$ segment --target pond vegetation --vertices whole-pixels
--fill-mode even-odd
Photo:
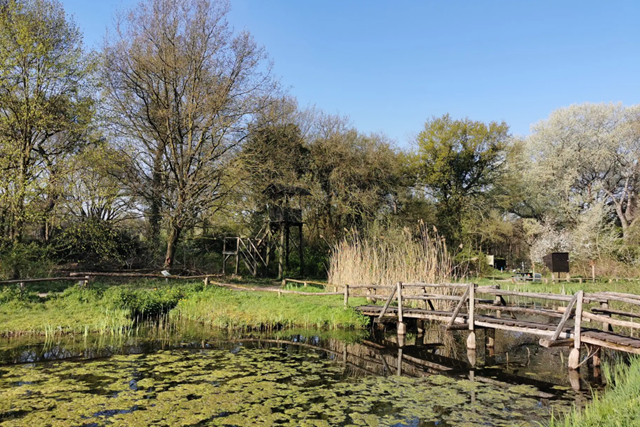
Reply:
[[[203,339],[195,330],[186,342],[176,335],[157,348],[139,345],[119,354],[82,361],[65,360],[0,366],[0,424],[8,426],[94,426],[113,425],[146,426],[262,425],[319,426],[513,426],[535,426],[549,419],[551,413],[562,413],[570,407],[572,396],[550,398],[531,385],[481,382],[466,374],[428,375],[417,378],[403,376],[370,374],[345,362],[340,355],[330,350],[332,345],[346,345],[329,334],[322,338],[311,330],[270,336],[272,340],[287,340],[276,344],[269,339],[249,339],[241,342],[219,330]]]

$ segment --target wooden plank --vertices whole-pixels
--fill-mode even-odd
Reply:
[[[634,318],[640,318],[640,314],[636,313],[627,312],[619,310],[604,308],[593,308],[590,310],[594,313],[608,314],[612,314],[629,317]],[[609,319],[607,319],[608,323]]]
[[[535,299],[540,299],[562,301],[570,301],[574,296],[548,293],[539,293],[515,291],[488,289],[483,289],[483,291],[479,293],[507,296],[518,296]],[[596,294],[590,294],[582,299],[586,303],[606,301],[607,297]],[[633,303],[640,304],[640,300]]]
[[[454,325],[453,324],[459,313],[464,303],[466,298],[468,298],[469,294],[469,287],[467,287],[467,288],[461,299],[454,310],[449,322],[448,321],[448,326]]]
[[[285,278],[284,280],[283,278],[283,282],[290,282],[294,283],[305,284],[305,283],[310,284],[322,286],[331,286],[338,287],[340,286],[326,283],[311,281],[305,280],[301,280]]]
[[[216,282],[212,282],[210,283],[218,286],[227,288],[238,291],[245,291],[268,292],[273,292],[282,294],[304,295],[309,296],[327,296],[344,295],[344,292],[301,292],[289,290],[269,288],[265,288],[247,287],[235,285]]]
[[[582,340],[585,343],[594,345],[619,351],[631,353],[640,355],[640,347],[633,347],[603,340],[583,333]]]
[[[462,297],[460,296],[442,295],[434,294],[420,295],[409,295],[403,296],[404,299],[417,300],[437,300],[456,301],[460,301]]]
[[[544,339],[544,338],[539,340],[539,344],[543,347],[547,348],[560,347],[571,347],[575,344],[573,339],[554,340],[548,339]]]
[[[161,274],[147,274],[125,273],[109,273],[93,272],[89,272],[79,273],[73,272],[68,276],[74,278],[90,276],[91,277],[111,277],[134,278],[152,278],[173,279],[180,280],[203,279],[207,277],[211,278],[214,277],[222,277],[222,275],[218,274],[199,275],[191,276],[175,276],[177,275],[164,276]]]
[[[350,285],[351,290],[352,289],[395,289],[396,287],[397,286],[387,285]],[[310,283],[314,283],[312,282],[307,282]]]
[[[379,318],[381,318],[383,317],[391,302],[397,291],[397,288],[395,288],[391,293],[388,298],[381,312],[380,313]]]
[[[565,324],[571,315],[572,310],[578,298],[578,294],[576,294],[569,303],[564,314],[561,319],[555,331],[550,340],[554,341],[559,338],[560,333],[564,327]],[[580,302],[580,308],[582,307],[581,300]],[[580,299],[582,296],[580,294]]]
[[[586,298],[599,298],[598,301],[603,300],[608,300],[622,302],[634,305],[640,306],[640,299],[636,299],[633,295],[625,294],[628,296],[624,297],[615,295],[611,295],[603,293],[597,294],[586,294],[589,296]]]
[[[490,294],[494,295],[507,296],[520,296],[529,298],[562,301],[570,301],[573,296],[555,294],[543,293],[535,293],[529,292],[513,291],[494,289],[483,289],[481,293],[478,289],[478,293]]]
[[[536,309],[520,307],[502,306],[496,305],[480,304],[476,304],[476,308],[479,309],[498,311],[515,312],[522,312],[520,313],[543,315],[551,317],[561,318],[562,314],[555,311],[543,309]]]
[[[0,281],[0,285],[6,284],[29,283],[47,282],[62,281],[74,281],[78,280],[78,277],[62,277],[58,278],[52,278],[22,279],[8,280],[4,281]]]
[[[607,324],[614,325],[622,327],[635,328],[640,328],[640,323],[628,321],[621,320],[605,316],[594,314],[588,312],[584,312],[582,317],[592,320],[600,322]]]
[[[425,295],[420,294],[418,295],[403,295],[403,299],[412,300],[432,300],[459,301],[463,297],[459,296],[454,296],[433,294],[429,294]],[[491,303],[494,301],[485,299],[475,298],[476,301],[482,303]]]
[[[497,329],[510,331],[517,332],[533,334],[534,335],[549,336],[553,335],[554,331],[538,329],[539,328],[533,328],[513,326],[487,322],[476,320],[475,325],[481,327]],[[572,333],[568,331],[564,331],[560,333],[560,338],[572,338]]]
[[[444,283],[436,284],[417,282],[410,283],[406,283],[402,286],[409,287],[424,287],[445,288],[467,288],[469,284],[467,283]]]

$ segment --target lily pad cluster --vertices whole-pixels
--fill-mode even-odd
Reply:
[[[246,425],[275,426],[533,426],[549,418],[551,409],[557,412],[570,403],[558,401],[549,404],[536,397],[536,389],[528,386],[503,387],[451,377],[436,375],[420,378],[367,376],[357,375],[338,359],[331,359],[318,352],[293,350],[285,347],[251,348],[239,344],[229,350],[209,350],[177,349],[146,354],[114,356],[108,359],[83,362],[63,362],[0,367],[0,426],[242,426]]]

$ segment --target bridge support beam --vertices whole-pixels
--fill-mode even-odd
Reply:
[[[475,331],[471,331],[469,334],[469,336],[467,338],[467,342],[466,342],[468,351],[469,350],[475,350],[476,348],[476,335]]]
[[[397,334],[400,335],[406,335],[406,324],[403,322],[398,322],[397,325]]]
[[[580,363],[581,333],[581,322],[583,306],[583,298],[584,292],[581,290],[576,293],[576,305],[574,323],[574,348],[571,350],[568,361],[569,369],[574,370],[578,370]]]
[[[475,284],[469,284],[468,305],[468,327],[470,332],[467,341],[467,350],[476,350],[475,316],[474,318],[475,304]]]

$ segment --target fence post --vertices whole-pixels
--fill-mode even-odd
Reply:
[[[235,275],[237,276],[239,272],[239,266],[240,246],[240,237],[237,237],[236,240],[236,246],[235,265]]]
[[[607,332],[611,332],[613,331],[613,327],[608,323],[603,323],[603,330]],[[608,299],[606,302],[602,302],[600,303],[601,309],[606,310],[609,308]],[[605,316],[611,317],[611,315],[606,313],[603,313],[604,317]]]
[[[475,323],[474,315],[475,305],[475,284],[471,283],[469,286],[468,312],[468,326],[470,333],[467,339],[467,348],[471,350],[475,350],[476,348]]]
[[[569,369],[575,370],[579,368],[580,362],[581,334],[581,322],[583,306],[583,295],[584,293],[581,289],[577,294],[575,314],[574,320],[575,324],[574,331],[574,347],[571,351],[569,357]]]
[[[209,284],[209,278],[207,275],[204,280],[204,285],[206,288]]]
[[[344,307],[345,309],[348,307],[349,289],[349,285],[346,283],[345,282],[344,289]]]
[[[406,326],[403,321],[402,294],[402,282],[398,282],[397,285],[398,310],[398,318],[397,331],[398,335],[404,336],[406,333]]]

